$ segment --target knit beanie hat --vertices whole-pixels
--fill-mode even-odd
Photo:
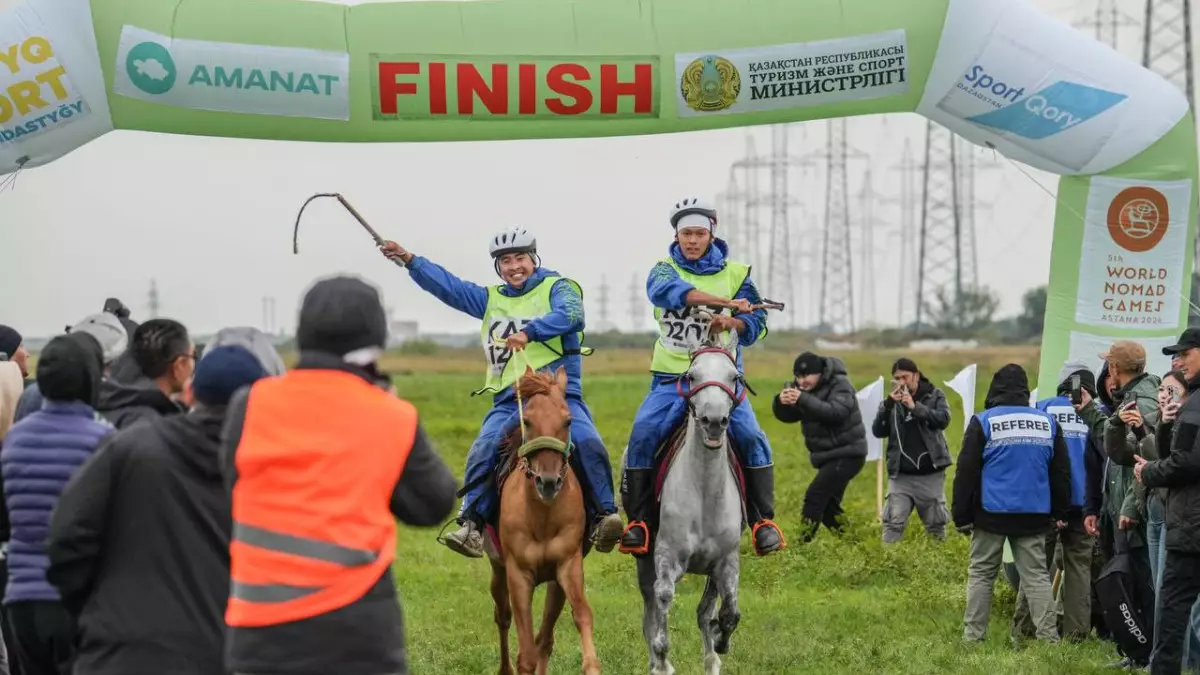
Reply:
[[[97,400],[103,369],[103,356],[99,342],[86,333],[73,333],[56,337],[50,340],[42,351],[38,362],[36,379],[39,390],[45,399],[62,402],[80,401],[94,406]]]
[[[377,290],[357,277],[339,276],[318,281],[307,293],[302,304],[296,338],[301,351],[321,351],[344,357],[352,352],[371,348],[381,350],[385,347],[387,338],[387,319]]]
[[[824,366],[824,359],[821,357],[811,352],[805,352],[796,358],[793,369],[793,372],[797,377],[822,373]]]
[[[10,358],[14,356],[17,350],[24,341],[20,333],[11,327],[4,325],[0,325],[0,352],[4,353]]]
[[[196,365],[192,383],[192,393],[196,400],[206,405],[213,406],[226,405],[237,390],[267,376],[267,372],[257,357],[248,350],[239,346],[222,346],[207,352]]]

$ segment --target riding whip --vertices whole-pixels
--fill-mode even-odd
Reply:
[[[383,245],[384,239],[374,230],[354,207],[339,193],[319,193],[313,195],[306,200],[300,209],[295,220],[293,238],[293,253],[298,255],[298,230],[304,211],[310,203],[319,198],[335,198],[358,222],[370,235],[378,247]],[[403,261],[393,258],[393,262],[399,266],[404,267]]]

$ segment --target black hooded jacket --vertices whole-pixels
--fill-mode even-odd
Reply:
[[[157,418],[113,435],[66,485],[54,514],[48,537],[49,581],[59,589],[64,607],[76,618],[78,633],[76,672],[92,675],[223,675],[224,612],[229,586],[230,507],[221,477],[218,454],[223,408],[199,408],[188,414]]]
[[[1171,442],[1166,452],[1159,448],[1162,459],[1147,463],[1141,470],[1142,481],[1147,488],[1168,488],[1166,507],[1166,550],[1195,555],[1200,554],[1200,392],[1200,374],[1188,382],[1188,395],[1169,431]],[[1167,438],[1168,430],[1164,430],[1163,439]]]
[[[230,629],[227,638],[227,666],[231,672],[300,675],[375,675],[408,673],[403,618],[390,568],[362,598],[339,609],[299,621],[264,627]],[[416,526],[434,526],[450,513],[455,502],[456,479],[438,455],[420,424],[416,438],[391,500],[391,512],[402,522]],[[236,452],[241,438],[250,389],[245,387],[232,398],[223,435],[222,465],[228,491],[237,479]],[[378,386],[386,379],[378,371],[350,365],[334,354],[304,350],[296,369],[320,369],[348,371]]]
[[[1071,507],[1071,516],[1099,516],[1103,507],[1103,497],[1105,464],[1108,460],[1103,448],[1103,440],[1089,430],[1088,439],[1085,449],[1085,503],[1081,510]],[[1090,371],[1083,370],[1069,374],[1059,385],[1056,392],[1060,396],[1069,397],[1071,392],[1070,375],[1080,375],[1082,389],[1086,390],[1092,398],[1100,398],[1094,376]],[[1107,382],[1107,365],[1102,367],[1102,382]],[[1107,398],[1107,392],[1103,395]]]
[[[984,432],[977,416],[973,416],[966,430],[959,455],[954,479],[952,513],[955,525],[960,529],[972,525],[982,531],[1009,536],[1025,536],[1046,534],[1054,529],[1056,521],[1066,522],[1070,506],[1071,488],[1070,456],[1061,429],[1056,427],[1053,455],[1048,466],[1051,514],[995,514],[984,511],[982,503],[983,452],[986,442]],[[985,402],[986,409],[1004,406],[1028,407],[1030,393],[1026,374],[1019,366],[1009,365],[1000,369],[993,378]]]
[[[850,381],[843,361],[837,357],[823,356],[823,368],[819,381],[813,390],[802,393],[794,405],[783,405],[777,394],[773,400],[773,414],[783,423],[800,423],[805,445],[809,451],[812,465],[817,468],[834,459],[867,457],[866,433],[854,388]]]
[[[101,382],[99,399],[95,409],[119,430],[127,428],[139,422],[185,412],[184,407],[167,396],[151,381],[143,376],[138,380],[128,383],[124,383],[112,377],[106,378]]]

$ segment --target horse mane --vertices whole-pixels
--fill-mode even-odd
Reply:
[[[535,371],[526,373],[519,378],[515,386],[518,396],[523,400],[528,400],[536,396],[551,394],[557,387],[557,379],[553,374]],[[522,424],[519,420],[517,426],[508,433],[501,442],[502,453],[506,452],[515,455],[515,450],[520,446],[522,439]]]
[[[540,395],[546,395],[551,393],[557,386],[557,380],[553,374],[536,372],[528,372],[519,379],[516,385],[517,391],[517,395],[524,399],[528,399]]]

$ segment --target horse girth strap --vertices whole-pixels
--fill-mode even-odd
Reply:
[[[527,458],[532,454],[540,450],[554,450],[561,453],[565,456],[569,456],[572,445],[568,442],[564,442],[556,438],[546,436],[533,439],[521,445],[518,451],[518,456],[522,458]]]

